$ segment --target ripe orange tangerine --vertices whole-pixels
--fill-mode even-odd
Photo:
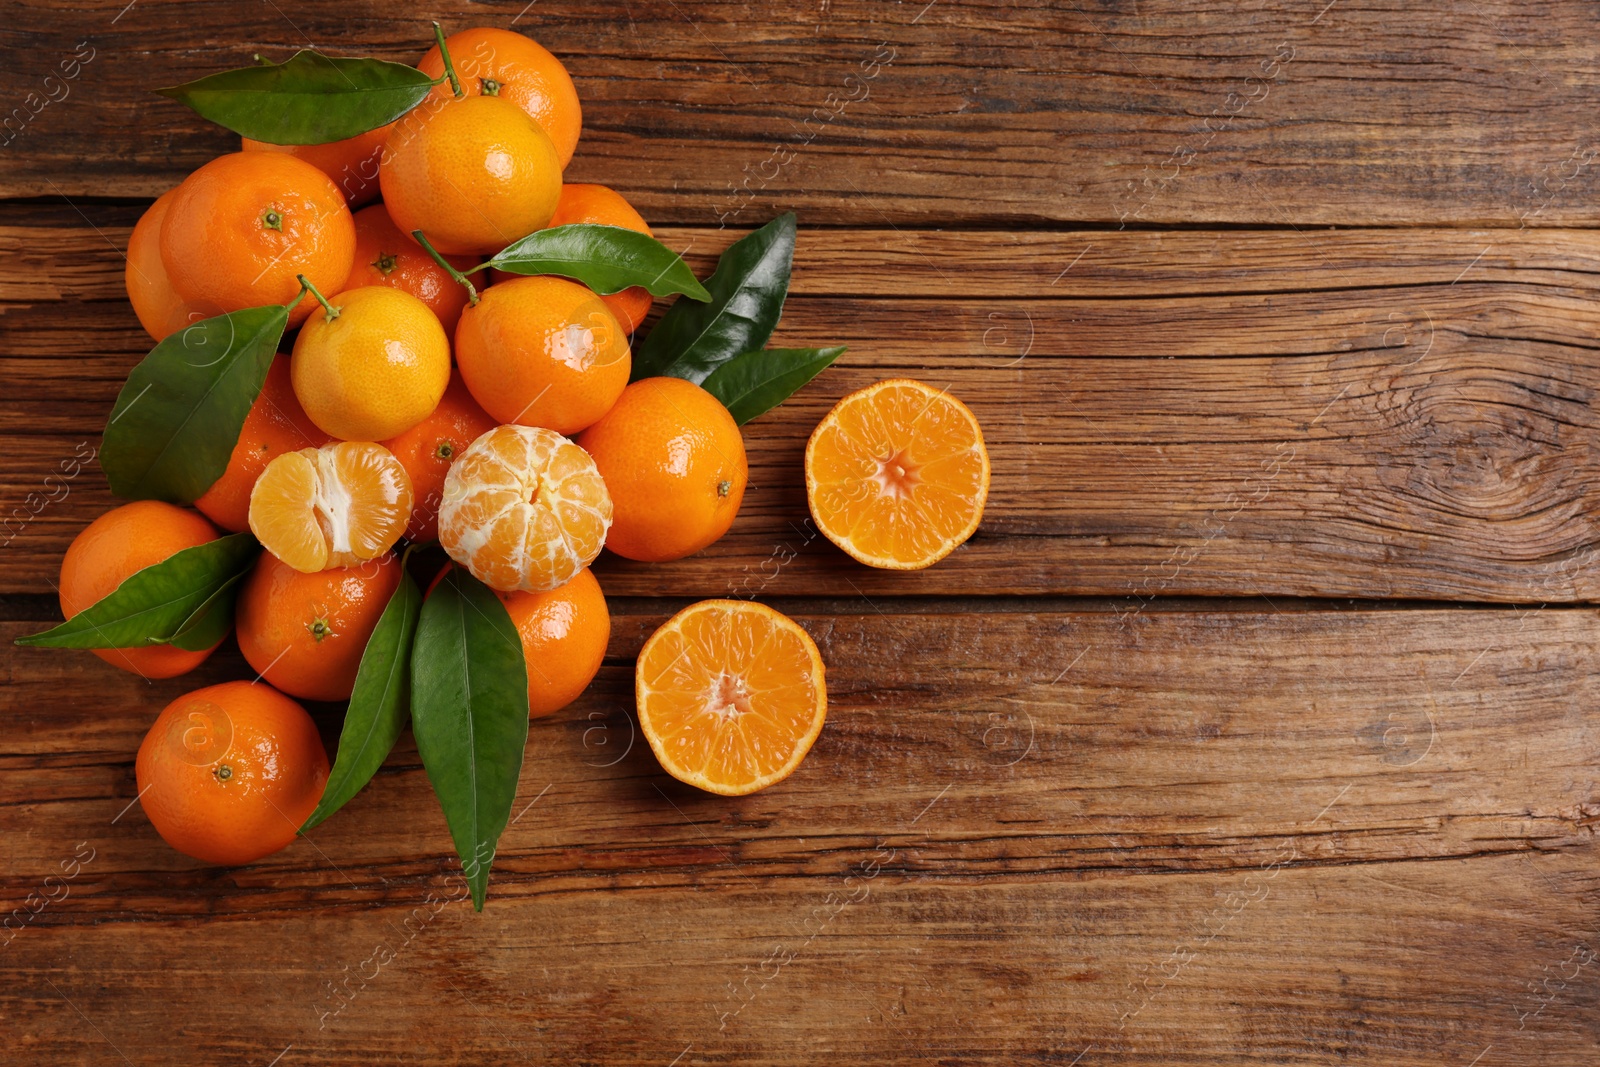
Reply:
[[[765,605],[748,601],[704,600],[676,614],[646,641],[636,665],[636,699],[641,728],[662,766],[676,779],[714,793],[736,796],[755,792],[787,777],[800,763],[824,726],[827,704],[823,662],[812,638],[792,620]]]
[[[219,533],[202,515],[160,501],[134,501],[102,514],[74,538],[62,560],[58,590],[61,611],[67,620],[101,600],[135,572],[162,562],[177,552],[214,540]],[[188,672],[205,660],[215,648],[192,652],[172,645],[154,645],[146,647],[90,650],[105,662],[148,678],[169,678]]]
[[[549,715],[574,701],[596,676],[604,658],[611,630],[609,612],[599,583],[586,566],[571,580],[552,590],[541,592],[503,592],[498,594],[518,631],[524,651],[528,678],[530,717]]]
[[[265,684],[234,681],[197,690],[172,701],[159,715],[139,747],[136,763],[138,799],[155,829],[174,849],[206,863],[231,866],[253,862],[288,845],[319,802],[330,770],[327,755],[314,722],[300,705]]]
[[[218,313],[202,304],[192,304],[177,295],[160,254],[160,233],[165,216],[176,190],[170,190],[158,198],[139,219],[131,234],[126,258],[125,281],[129,299],[141,324],[155,341],[159,341],[174,332]]]
[[[349,441],[377,441],[405,432],[426,417],[438,404],[450,379],[450,344],[437,317],[421,300],[407,292],[384,286],[366,286],[339,293],[329,300],[332,312],[319,308],[307,321],[295,341],[291,362],[291,379],[295,393],[309,418],[329,436]]]
[[[238,593],[236,632],[240,649],[252,668],[269,683],[292,696],[321,701],[347,700],[351,695],[363,653],[380,616],[403,576],[400,562],[390,553],[352,567],[332,568],[309,574],[293,569],[268,552],[263,552]]]
[[[341,290],[352,266],[355,238],[352,216],[335,184],[315,166],[291,155],[272,152],[236,152],[207,162],[181,183],[168,207],[160,235],[160,252],[175,291],[186,301],[229,312],[259,306],[290,303],[302,291],[297,277],[304,273],[323,294]],[[307,297],[295,305],[289,316],[291,326],[304,321],[316,304]]]
[[[542,428],[503,424],[482,435],[456,460],[447,474],[438,520],[440,542],[450,557],[491,588],[504,592],[550,590],[570,581],[599,554],[612,520],[612,500],[591,456],[568,439]]]
[[[452,463],[475,440],[495,427],[496,423],[476,402],[459,378],[452,379],[439,403],[432,413],[414,427],[383,443],[404,466],[412,483],[414,507],[406,528],[406,539],[415,542],[426,542],[438,539],[438,510],[443,498],[444,483]]]
[[[318,428],[304,412],[292,389],[287,355],[276,355],[261,390],[248,413],[224,473],[195,503],[195,507],[219,526],[233,533],[247,530],[250,495],[256,480],[271,460],[281,454],[328,443],[330,437]]]
[[[699,385],[674,377],[651,377],[629,384],[611,410],[578,437],[578,443],[592,456],[615,501],[615,523],[606,542],[611,551],[628,559],[653,562],[677,559],[702,550],[726,533],[739,510],[748,477],[746,454],[739,428],[723,404]]]
[[[650,235],[651,230],[643,218],[622,195],[604,185],[580,183],[568,183],[563,185],[556,211],[550,222],[551,227],[575,224],[587,224],[615,226]],[[615,316],[627,334],[632,334],[648,314],[653,300],[648,290],[641,286],[635,286],[600,298]]]
[[[252,490],[249,512],[249,528],[266,549],[295,570],[311,573],[334,567],[347,567],[385,554],[401,536],[412,510],[413,491],[404,467],[386,448],[372,442],[340,442],[283,454],[268,463]]]
[[[382,196],[394,223],[406,234],[421,229],[440,253],[492,253],[547,225],[556,208],[561,184],[561,168],[554,145],[543,129],[516,105],[497,97],[471,96],[434,105],[432,100],[412,110],[396,124],[379,167]]]
[[[469,95],[495,95],[520,107],[548,133],[557,151],[562,170],[572,159],[581,131],[581,108],[577,91],[564,65],[541,45],[520,33],[493,28],[472,28],[450,35],[445,41],[464,90]],[[436,44],[417,62],[418,70],[437,79],[446,74],[442,56]],[[435,98],[448,97],[452,90],[447,79],[432,90]]]
[[[467,301],[467,292],[408,235],[401,232],[392,222],[384,205],[376,204],[355,213],[356,247],[353,270],[344,288],[350,289],[380,285],[402,290],[418,298],[435,313],[448,336],[453,336],[456,324]],[[446,257],[461,272],[476,266],[476,257],[465,256]]]
[[[582,284],[551,276],[515,277],[486,290],[477,304],[463,310],[455,335],[455,354],[461,377],[483,408],[500,422],[544,427],[562,434],[573,434],[591,425],[610,410],[627,385],[632,361],[626,333],[600,298]]]
[[[805,475],[808,504],[819,529],[838,546],[862,563],[879,568],[910,570],[932,566],[968,539],[979,526],[990,483],[990,463],[979,424],[969,408],[946,392],[907,378],[882,381],[845,397],[823,418],[810,437],[805,454]]]
[[[392,127],[392,123],[343,140],[315,145],[282,145],[242,138],[242,150],[276,152],[292,155],[309,163],[329,177],[352,209],[376,199],[379,193],[378,165]]]

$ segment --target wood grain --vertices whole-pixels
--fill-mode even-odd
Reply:
[[[0,625],[4,668],[18,716],[0,757],[0,895],[17,906],[46,884],[57,897],[5,943],[4,1015],[26,1020],[30,1058],[105,1061],[111,1042],[133,1063],[228,1059],[264,1063],[292,1044],[284,1062],[441,1063],[511,1054],[558,1062],[679,1063],[842,1061],[1068,1062],[1090,1045],[1086,1063],[1466,1063],[1491,1044],[1499,1064],[1584,1062],[1596,1053],[1594,965],[1597,795],[1593,609],[1280,611],[1256,601],[1221,610],[1169,605],[1125,613],[1092,604],[981,612],[926,603],[855,615],[847,603],[783,603],[817,638],[829,670],[830,721],[805,765],[779,788],[731,802],[676,785],[631,738],[630,660],[667,608],[622,600],[602,679],[578,704],[534,725],[514,823],[503,837],[485,914],[472,916],[449,869],[449,839],[408,739],[365,793],[308,839],[248,869],[206,869],[165,848],[133,802],[132,749],[162,702],[192,685],[241,673],[231,650],[187,678],[149,685],[80,654],[10,647],[23,623]],[[44,883],[63,861],[91,851],[72,880]]]
[[[746,428],[752,485],[732,534],[700,556],[664,567],[606,559],[600,573],[609,593],[627,595],[797,595],[1014,594],[1358,596],[1549,603],[1600,598],[1600,571],[1591,566],[1600,507],[1593,400],[1600,382],[1594,339],[1600,242],[1592,231],[1246,231],[979,233],[893,230],[802,231],[794,292],[774,344],[849,343],[851,352],[793,400]],[[119,253],[136,207],[41,211],[32,221],[1,215],[0,316],[0,430],[27,444],[0,454],[0,511],[12,536],[0,560],[0,592],[47,593],[69,538],[112,503],[97,468],[62,483],[60,467],[93,449],[123,378],[149,344],[125,303]],[[840,395],[890,375],[915,375],[970,403],[985,428],[996,474],[981,530],[952,560],[921,574],[878,573],[849,562],[808,525],[800,465],[805,436]],[[661,232],[703,272],[733,233],[671,227]]]
[[[0,194],[11,196],[154,196],[235,141],[151,90],[305,46],[411,62],[427,47],[429,15],[453,28],[491,23],[527,31],[563,57],[584,102],[585,133],[569,176],[622,186],[655,222],[744,224],[793,206],[812,222],[861,225],[1095,223],[1127,226],[1224,222],[1275,225],[1435,223],[1534,226],[1595,224],[1591,105],[1600,65],[1588,43],[1597,29],[1594,8],[1577,0],[1493,1],[1448,8],[1390,0],[1370,4],[1138,3],[881,2],[834,0],[818,5],[632,0],[620,9],[576,2],[441,3],[423,12],[373,0],[306,0],[293,6],[192,3],[165,5],[83,0],[68,19],[44,0],[11,4],[0,44],[19,61],[0,74],[0,99],[15,118],[0,153]],[[83,46],[93,55],[65,82],[58,67]]]

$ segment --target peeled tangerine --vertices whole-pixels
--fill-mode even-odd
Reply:
[[[382,556],[398,541],[412,512],[413,490],[405,469],[388,449],[370,442],[338,442],[318,448],[308,448],[278,456],[263,470],[252,491],[249,512],[249,528],[268,551],[295,570],[311,574],[331,567],[346,567]]]
[[[450,557],[491,588],[505,592],[519,590],[534,592],[556,588],[571,580],[598,555],[613,518],[612,500],[594,462],[584,450],[554,431],[537,427],[502,424],[479,437],[458,457],[446,476],[438,520],[440,543]]]

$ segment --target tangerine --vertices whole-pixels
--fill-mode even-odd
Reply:
[[[302,291],[298,276],[303,274],[324,293],[342,289],[352,266],[355,239],[352,215],[333,181],[311,164],[292,155],[273,152],[236,152],[216,158],[197,169],[177,188],[162,224],[159,249],[176,293],[187,302],[214,307],[223,312],[294,301]],[[289,312],[291,326],[304,321],[315,305],[302,298]]]
[[[574,434],[600,419],[622,395],[632,367],[626,333],[600,298],[581,284],[553,276],[516,277],[485,290],[477,304],[463,310],[455,335],[456,359],[463,381],[484,409],[499,422],[545,427],[561,434]]]
[[[385,286],[368,286],[341,292],[329,301],[331,308],[309,318],[295,341],[291,363],[291,377],[295,393],[310,420],[332,437],[350,441],[376,441],[393,437],[415,426],[437,407],[450,378],[450,344],[436,315],[421,300],[407,292]]]
[[[288,357],[279,353],[274,358],[260,392],[250,408],[223,475],[195,503],[195,507],[219,526],[232,532],[242,532],[248,528],[249,498],[256,480],[269,462],[278,455],[327,443],[329,438],[306,415],[292,389]]]
[[[232,866],[252,862],[287,846],[319,802],[329,773],[329,761],[314,722],[300,705],[265,684],[234,681],[193,691],[173,701],[160,713],[139,747],[136,762],[137,799],[161,838],[175,849],[205,863]]]
[[[581,106],[575,85],[561,61],[537,42],[515,31],[481,27],[464,30],[448,36],[445,43],[458,73],[463,91],[470,95],[497,96],[516,105],[536,121],[552,140],[562,169],[571,161],[582,128]],[[418,69],[436,79],[445,75],[445,65],[437,44],[418,61]],[[442,98],[453,92],[447,80],[432,91]]]
[[[313,145],[282,145],[242,138],[242,151],[261,151],[285,153],[308,162],[332,180],[352,210],[375,199],[379,194],[378,165],[394,122],[343,140]]]
[[[556,211],[550,222],[551,227],[575,224],[609,225],[651,235],[651,230],[643,218],[622,195],[604,185],[581,183],[565,183],[562,188]],[[648,290],[640,285],[599,297],[617,318],[625,333],[631,335],[643,321],[651,308],[653,299]]]
[[[161,562],[180,551],[213,541],[219,533],[203,516],[168,503],[148,500],[128,503],[99,516],[75,537],[62,559],[58,592],[62,614],[68,619],[105,598],[135,572]],[[90,650],[105,662],[148,678],[168,678],[188,672],[205,660],[215,648],[191,652],[173,645],[152,645],[144,647]]]
[[[640,652],[636,667],[636,700],[641,729],[663,768],[680,781],[720,795],[738,796],[755,792],[789,776],[807,754],[824,725],[827,705],[824,666],[814,641],[797,623],[765,605],[748,601],[706,600],[683,609],[650,636]]]
[[[536,717],[553,713],[574,701],[595,677],[603,661],[611,629],[610,617],[600,584],[586,566],[570,580],[553,590],[538,592],[515,591],[498,593],[519,633],[525,655],[528,681],[530,716]]]
[[[438,539],[438,511],[442,498],[445,479],[452,462],[474,441],[496,425],[495,421],[482,410],[458,377],[452,379],[438,405],[429,416],[407,431],[383,443],[407,471],[412,484],[414,507],[405,531],[406,539],[415,542],[429,542]]]
[[[629,384],[611,410],[577,438],[578,444],[590,453],[616,503],[614,521],[606,543],[613,552],[630,559],[655,562],[681,558],[704,549],[728,531],[739,509],[749,473],[741,432],[726,408],[710,393],[693,383],[675,377],[652,377]]]
[[[441,254],[495,252],[548,224],[560,195],[561,169],[556,150],[545,131],[516,105],[494,96],[470,96],[431,107],[432,101],[407,113],[392,132],[379,169],[383,197],[393,222],[406,234],[421,229]]]
[[[279,455],[268,464],[252,489],[249,512],[249,528],[267,550],[294,569],[310,574],[331,567],[347,567],[380,556],[391,549],[403,532],[412,509],[413,495],[409,477],[400,462],[382,446],[371,442],[338,442]]]
[[[549,429],[503,424],[478,437],[452,465],[447,475],[438,520],[440,543],[450,557],[491,588],[504,592],[519,590],[535,592],[553,589],[575,578],[599,553],[612,520],[612,500],[592,458],[572,442]]]
[[[407,292],[421,300],[435,313],[448,336],[452,336],[468,297],[467,292],[412,239],[395,226],[383,204],[376,204],[355,213],[356,247],[352,272],[346,283],[347,289],[369,286],[387,286]],[[459,270],[466,271],[476,264],[472,257],[444,257]]]
[[[160,233],[168,208],[177,190],[170,190],[156,199],[134,226],[126,255],[125,282],[130,302],[142,326],[158,342],[174,332],[215,314],[215,309],[185,301],[174,289],[160,253]]]
[[[942,559],[970,537],[980,522],[990,483],[990,464],[979,423],[966,405],[946,392],[911,379],[890,379],[843,397],[810,434],[805,454],[805,480],[809,509],[821,532],[856,560],[873,567],[907,570],[926,568]]]
[[[403,575],[399,559],[390,553],[351,567],[333,568],[307,574],[296,570],[264,551],[240,589],[237,606],[236,631],[240,650],[258,676],[289,695],[311,700],[334,701],[350,699],[365,646]]]

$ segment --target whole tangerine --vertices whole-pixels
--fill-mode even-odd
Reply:
[[[170,190],[156,199],[134,226],[126,255],[125,282],[130,302],[142,326],[156,342],[200,320],[218,314],[214,308],[186,301],[175,292],[160,252],[160,232],[176,190]]]
[[[68,619],[99,602],[135,572],[161,562],[180,551],[213,541],[219,533],[203,515],[160,501],[135,501],[113,509],[100,516],[74,538],[62,561],[58,591],[61,610]],[[147,647],[91,650],[104,661],[147,678],[169,678],[191,671],[208,657],[215,648],[191,652],[173,645],[152,645]]]
[[[435,97],[403,116],[390,136],[379,170],[383,198],[393,222],[406,234],[421,229],[441,254],[492,253],[547,225],[555,210],[561,186],[561,167],[555,148],[546,132],[518,106],[496,96],[470,96],[437,104]]]
[[[161,254],[176,293],[186,301],[229,312],[251,307],[290,303],[302,292],[298,276],[304,274],[323,293],[341,290],[351,270],[355,243],[353,219],[341,193],[328,177],[311,164],[290,154],[271,152],[235,152],[207,162],[181,183],[168,207],[160,235]],[[304,321],[316,304],[303,298],[290,310],[290,325]]]
[[[356,249],[352,271],[346,285],[347,289],[379,285],[398,289],[417,297],[435,313],[448,336],[452,335],[468,297],[466,289],[458,283],[411,238],[396,228],[384,204],[376,204],[355,213]],[[444,257],[458,270],[464,271],[476,265],[473,257]]]
[[[525,654],[531,718],[550,714],[573,702],[596,676],[604,658],[612,625],[601,585],[586,566],[572,579],[553,590],[541,592],[503,592],[498,594],[518,631]]]
[[[248,413],[223,475],[195,503],[195,507],[222,528],[234,532],[247,530],[250,494],[258,477],[272,459],[281,454],[328,443],[329,438],[306,415],[293,391],[290,378],[290,359],[279,353],[274,359],[262,387]]]
[[[482,27],[459,31],[445,40],[463,89],[469,95],[497,96],[520,107],[546,131],[556,148],[562,170],[569,164],[581,133],[582,117],[578,92],[564,65],[549,51],[531,39],[513,31]],[[437,44],[418,61],[418,69],[436,79],[445,75],[445,65]],[[447,96],[452,90],[447,80],[432,90],[438,96]]]
[[[516,277],[485,290],[477,304],[468,306],[462,313],[455,335],[456,359],[463,381],[484,409],[499,422],[543,427],[568,435],[590,426],[611,408],[626,386],[631,369],[631,356],[625,332],[602,300],[584,285],[554,276]]]
[[[471,443],[496,425],[496,421],[483,411],[459,378],[453,378],[434,411],[414,427],[382,443],[399,461],[410,477],[413,491],[413,509],[404,536],[415,543],[432,541],[438,538],[438,512],[442,499],[445,479],[452,463]]]
[[[609,225],[651,235],[651,230],[643,218],[622,195],[604,185],[583,183],[568,183],[563,186],[556,211],[550,222],[551,227],[575,224]],[[648,290],[640,285],[599,297],[615,315],[625,332],[631,335],[643,321],[652,306],[653,299]]]
[[[631,383],[608,413],[577,437],[577,443],[592,456],[614,501],[614,518],[605,546],[625,558],[651,562],[678,559],[704,549],[728,531],[740,507],[748,476],[746,454],[739,428],[725,407],[711,394],[694,383],[674,377],[652,377]]]
[[[236,629],[240,650],[253,669],[270,684],[288,694],[308,700],[336,701],[350,698],[362,656],[383,611],[402,578],[402,566],[392,553],[354,566],[304,573],[263,552],[240,590],[237,605]]]
[[[176,850],[206,863],[232,866],[252,862],[287,846],[319,802],[329,773],[329,761],[314,722],[300,705],[265,684],[235,681],[193,691],[173,701],[160,713],[139,747],[135,764],[139,803],[161,837]]]

